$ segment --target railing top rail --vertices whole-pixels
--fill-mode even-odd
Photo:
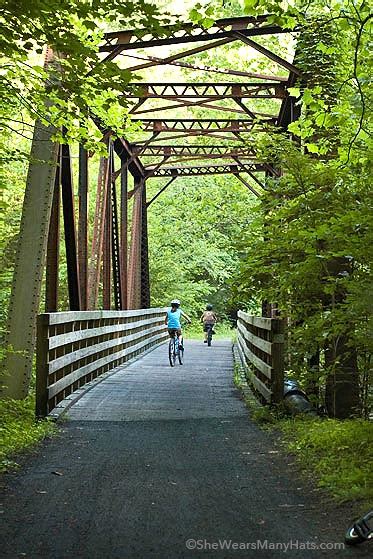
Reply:
[[[149,316],[166,312],[167,308],[165,307],[159,307],[160,308],[126,310],[120,311],[109,310],[87,311],[69,311],[50,313],[44,313],[38,316],[42,317],[51,325],[53,325],[78,321],[122,318],[138,316]]]
[[[257,327],[267,330],[272,330],[273,325],[281,319],[277,318],[267,318],[254,316],[247,313],[243,311],[239,310],[238,313],[238,317],[247,323]]]

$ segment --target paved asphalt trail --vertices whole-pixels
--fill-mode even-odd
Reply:
[[[69,420],[63,423],[61,435],[43,444],[38,451],[26,459],[21,471],[6,476],[1,508],[3,525],[0,553],[1,558],[92,559],[176,559],[256,557],[265,559],[283,557],[315,559],[321,558],[368,557],[368,548],[337,550],[303,549],[310,546],[342,541],[341,518],[336,524],[330,505],[321,501],[320,494],[300,481],[290,458],[278,451],[273,437],[263,432],[248,419],[248,412],[232,382],[232,349],[229,341],[216,341],[210,349],[200,342],[187,342],[184,367],[169,368],[165,344],[110,377],[85,394],[69,411]],[[293,548],[285,553],[273,548],[274,544],[290,544]],[[254,550],[259,540],[266,549]],[[242,542],[248,549],[233,549]]]

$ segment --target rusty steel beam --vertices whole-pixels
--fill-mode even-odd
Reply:
[[[138,179],[144,176],[144,171],[143,167],[141,163],[138,159],[132,152],[130,143],[124,138],[119,138],[114,141],[114,149],[116,153],[120,159],[125,159],[128,165],[128,169],[132,175]]]
[[[127,296],[127,285],[128,277],[127,273],[128,265],[128,250],[127,246],[128,240],[128,201],[127,197],[128,189],[128,177],[127,166],[122,165],[121,169],[120,212],[120,257],[121,261],[120,265],[121,275],[121,297],[122,309],[127,309],[128,305]],[[121,164],[125,163],[125,159],[123,159]]]
[[[53,196],[50,219],[46,260],[46,268],[45,303],[45,312],[54,312],[58,310],[58,291],[59,269],[59,249],[60,227],[61,172],[61,158],[59,149],[56,171]]]
[[[190,166],[178,167],[162,167],[155,172],[154,174],[150,171],[147,176],[149,177],[169,177],[192,176],[199,176],[221,174],[236,174],[240,172],[264,172],[264,168],[263,164],[257,163],[249,163],[251,164],[233,165],[232,164],[218,165]]]
[[[203,155],[187,156],[172,158],[171,162],[174,167],[176,163],[197,162],[204,162],[203,165],[210,165],[209,161],[218,160],[224,160],[231,159],[235,160],[236,158],[233,154],[229,155],[211,154],[209,155]],[[149,164],[145,168],[148,174],[147,175],[148,178],[156,172],[160,168],[165,165],[167,160],[165,159],[159,162]],[[252,162],[261,163],[255,155],[243,155],[239,156],[244,158],[245,162]]]
[[[80,280],[81,302],[81,310],[87,310],[88,306],[88,153],[80,144],[79,149],[79,189],[78,193],[79,197],[78,237],[78,255]]]
[[[164,59],[159,60],[158,62],[152,61],[127,68],[125,69],[129,72],[135,72],[139,70],[160,65],[165,65],[185,57],[188,56],[198,54],[204,51],[224,45],[233,41],[233,38],[224,38],[226,39],[221,39],[212,43],[206,44],[181,52],[172,55]]]
[[[125,93],[126,98],[153,99],[159,99],[176,100],[182,98],[200,99],[205,96],[211,100],[217,99],[240,98],[251,98],[255,99],[264,98],[274,98],[283,99],[287,97],[286,85],[283,83],[254,82],[250,83],[147,83],[132,83],[128,84],[130,91]]]
[[[104,43],[100,48],[100,52],[113,52],[111,51],[138,49],[163,45],[172,45],[184,43],[199,42],[207,41],[224,38],[229,38],[233,36],[234,31],[240,31],[245,36],[254,36],[289,32],[290,31],[277,25],[268,23],[268,16],[263,15],[256,17],[246,17],[226,18],[218,20],[208,29],[189,23],[183,23],[182,27],[178,26],[163,26],[164,37],[159,38],[144,30],[129,30],[106,33],[104,37]]]
[[[134,309],[141,308],[141,234],[142,220],[142,205],[143,199],[141,190],[142,190],[143,179],[134,179],[134,192],[135,190],[132,212],[131,237],[128,270],[128,309]]]
[[[276,76],[249,72],[211,66],[200,65],[184,62],[180,62],[175,60],[165,63],[163,59],[152,56],[142,56],[131,54],[123,54],[123,56],[135,59],[144,60],[161,64],[171,65],[193,69],[205,72],[216,73],[220,74],[238,76],[263,80],[266,81],[287,82],[287,77],[281,76]]]
[[[111,144],[110,152],[111,190],[110,194],[111,210],[111,243],[112,265],[113,285],[114,305],[116,310],[122,310],[121,270],[120,243],[119,234],[117,198],[115,179],[113,178],[114,172],[114,156],[113,147]]]
[[[197,132],[201,131],[208,132],[251,132],[255,127],[260,126],[262,127],[266,125],[275,126],[277,117],[266,118],[258,121],[253,119],[182,119],[178,118],[172,119],[133,119],[133,122],[138,122],[143,124],[143,131],[174,132],[178,131],[183,132],[193,131]]]
[[[251,118],[256,119],[256,114],[254,113],[243,103],[241,98],[239,97],[234,97],[234,101],[238,104],[237,105],[241,107],[245,113],[249,115]]]
[[[233,176],[235,176],[253,193],[256,197],[260,197],[260,195],[246,180],[241,177],[239,173],[238,173]]]
[[[167,182],[165,186],[160,189],[157,194],[152,197],[147,203],[147,207],[149,207],[172,183],[178,177],[174,176]]]
[[[111,193],[111,184],[110,175],[111,159],[109,154],[108,166],[109,170],[108,172],[109,178],[106,193],[103,228],[104,230],[103,246],[102,261],[102,308],[106,310],[111,310],[111,279],[112,249],[112,216]]]
[[[145,109],[139,110],[132,114],[138,115],[150,113],[163,112],[167,110],[172,110],[184,107],[190,108],[199,107],[212,109],[217,111],[242,114],[245,114],[246,110],[237,109],[233,107],[224,107],[220,105],[216,105],[210,104],[217,101],[217,98],[213,99],[205,98],[201,100],[191,101],[186,100],[179,98],[175,100],[178,104],[167,105]],[[254,114],[253,118],[257,118],[258,115]],[[224,100],[224,97],[221,97],[221,100]]]
[[[146,202],[146,182],[144,179],[143,183],[143,187],[141,191],[141,252],[140,256],[141,272],[141,299],[140,303],[142,308],[150,308],[150,283],[149,266],[148,243],[147,203]]]
[[[275,62],[289,71],[299,76],[301,74],[300,70],[291,63],[287,61],[261,45],[252,40],[240,31],[236,31],[232,34],[235,37],[262,54],[268,58]]]
[[[182,132],[181,130],[177,130],[172,134],[167,136],[167,142],[174,140],[188,140],[191,138],[202,138],[214,140],[220,139],[225,140],[232,141],[232,132],[228,131],[224,134],[216,130],[214,131],[205,131],[199,130]],[[161,136],[152,142],[154,146],[158,142],[162,142],[166,140]],[[136,145],[141,146],[146,142],[141,141],[137,141]],[[247,141],[242,137],[238,137],[240,142],[244,143]],[[262,130],[258,129],[258,133],[264,131],[264,129]]]
[[[100,277],[100,269],[102,256],[104,233],[104,229],[106,202],[109,178],[109,170],[108,159],[101,157],[100,162],[99,173],[97,187],[95,214],[92,239],[91,250],[88,272],[88,309],[92,310],[96,308],[98,300]]]
[[[61,174],[61,185],[64,225],[67,271],[68,286],[70,310],[81,310],[78,258],[77,249],[75,220],[74,199],[70,150],[70,145],[62,144],[61,149],[62,153]]]
[[[152,164],[151,169],[151,173],[153,174],[167,162],[169,158],[169,156],[166,156],[160,161]],[[145,167],[145,168],[148,172],[149,167],[150,166]]]
[[[243,145],[236,146],[214,145],[196,145],[191,144],[187,145],[171,145],[141,146],[133,145],[133,150],[140,156],[179,156],[186,155],[190,156],[197,155],[239,155],[248,156],[255,155],[255,151],[252,147],[242,146]]]

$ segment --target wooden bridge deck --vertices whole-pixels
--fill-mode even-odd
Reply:
[[[167,344],[163,345],[111,376],[86,393],[68,412],[69,420],[110,421],[124,421],[226,417],[233,415],[243,416],[247,414],[232,380],[232,347],[228,341],[218,341],[211,347],[196,341],[186,342],[184,365],[171,368],[168,361]]]
[[[185,366],[168,367],[166,345],[162,346],[108,378],[86,393],[69,411],[59,436],[46,443],[26,461],[21,471],[7,475],[2,503],[2,558],[7,559],[24,556],[34,559],[192,559],[201,556],[213,559],[251,558],[276,559],[283,554],[296,559],[344,558],[354,556],[350,549],[321,549],[319,544],[342,543],[344,525],[350,518],[321,500],[319,494],[300,480],[290,458],[277,449],[274,439],[249,420],[247,410],[232,382],[233,364],[231,342],[217,340],[210,349],[198,341],[186,343]],[[279,546],[289,545],[294,545],[286,554]],[[359,557],[368,557],[367,549],[360,549]]]

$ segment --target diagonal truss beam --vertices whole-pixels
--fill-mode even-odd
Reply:
[[[283,76],[263,74],[256,73],[216,67],[211,66],[199,65],[175,60],[165,63],[164,60],[158,57],[150,56],[142,56],[126,53],[128,54],[122,54],[122,56],[140,60],[144,60],[154,62],[158,64],[166,64],[198,70],[203,72],[216,73],[226,75],[238,76],[263,80],[266,81],[287,82],[287,77]]]
[[[233,175],[235,176],[252,192],[255,196],[260,197],[260,194],[244,179],[243,178],[238,172],[237,174]],[[249,175],[252,177],[253,177],[253,175],[250,171]]]
[[[300,70],[292,64],[261,45],[252,40],[243,33],[236,31],[233,34],[235,37],[254,49],[264,55],[268,58],[275,62],[279,65],[285,68],[289,71],[297,75],[300,75]]]
[[[197,162],[206,161],[205,165],[209,165],[209,161],[216,160],[220,161],[230,159],[236,160],[236,156],[232,154],[221,155],[219,154],[209,154],[211,155],[206,155],[184,156],[180,157],[176,156],[172,157],[172,165],[175,165],[176,163]],[[165,159],[157,163],[152,163],[145,166],[146,170],[153,173],[156,167],[156,170],[165,164]],[[240,153],[240,157],[245,159],[245,163],[249,161],[257,162],[258,164],[259,161],[255,155],[241,155]]]
[[[167,135],[167,141],[175,139],[179,140],[182,139],[188,139],[192,137],[197,138],[201,137],[215,140],[218,139],[228,140],[232,141],[232,136],[230,134],[229,130],[225,136],[223,133],[218,133],[218,131],[197,131],[199,130],[193,131],[194,130],[186,132],[175,131],[175,135]],[[161,142],[165,139],[161,134],[160,137],[152,141],[153,146],[156,142]],[[136,145],[140,146],[144,145],[147,141],[138,141]],[[237,138],[243,143],[246,141],[241,137]]]
[[[221,46],[234,41],[234,38],[226,38],[221,40],[220,40],[213,43],[207,44],[184,51],[180,53],[174,54],[164,59],[159,59],[158,63],[157,61],[152,61],[134,66],[127,68],[127,71],[133,72],[155,66],[160,65],[167,65],[171,63],[181,59],[187,56],[198,54],[204,51]]]
[[[147,207],[149,207],[166,189],[174,182],[177,177],[175,176],[174,175],[166,184],[166,185],[159,190],[156,195],[155,195],[146,203]]]

